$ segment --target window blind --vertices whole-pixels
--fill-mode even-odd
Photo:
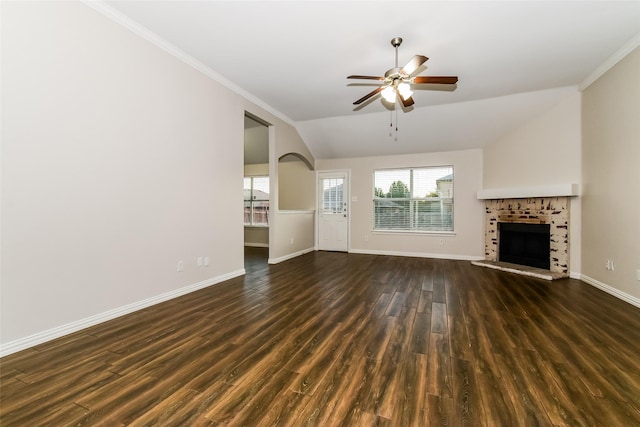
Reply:
[[[453,166],[448,166],[379,170],[374,171],[374,196],[373,200],[374,218],[374,230],[423,231],[453,231]]]
[[[244,224],[248,226],[269,226],[269,209],[270,205],[269,198],[269,176],[253,176],[251,177],[244,177]]]

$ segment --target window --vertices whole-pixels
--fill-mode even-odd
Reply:
[[[344,202],[343,198],[344,190],[344,178],[322,178],[323,202],[322,209],[323,213],[328,213],[333,214],[338,213],[342,213],[344,209]]]
[[[453,167],[449,166],[386,170],[374,171],[374,197],[373,201],[374,217],[374,230],[417,231],[453,232]]]
[[[269,226],[269,176],[244,177],[244,226]]]

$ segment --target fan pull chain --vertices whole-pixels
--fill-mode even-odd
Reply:
[[[394,105],[395,117],[396,124],[395,131],[395,136],[394,141],[398,142],[397,141],[398,125],[398,114],[397,110]]]
[[[394,110],[390,112],[390,128],[389,137],[394,137],[394,140],[397,141],[398,125],[398,114],[397,110],[394,105]],[[395,112],[395,129],[394,128],[394,123],[393,116]],[[395,131],[395,135],[394,136],[394,131]]]
[[[390,111],[390,130],[389,134],[390,138],[392,136],[393,128],[393,113],[394,112]]]

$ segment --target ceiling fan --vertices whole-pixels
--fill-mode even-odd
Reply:
[[[404,40],[400,37],[396,37],[391,40],[392,45],[395,49],[395,67],[386,71],[384,77],[377,76],[355,75],[351,75],[346,78],[351,79],[365,79],[382,81],[381,86],[354,102],[353,105],[358,105],[381,92],[384,99],[388,102],[395,104],[396,100],[399,98],[405,108],[415,104],[412,95],[411,85],[428,84],[445,84],[452,85],[456,84],[458,80],[458,76],[415,76],[413,75],[428,58],[422,55],[416,55],[402,68],[398,67],[398,48]]]

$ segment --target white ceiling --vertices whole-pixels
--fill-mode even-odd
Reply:
[[[637,40],[640,32],[640,1],[262,1],[148,1],[111,1],[107,3],[266,105],[294,124],[316,158],[354,157],[400,153],[439,151],[482,147],[558,102],[624,46]],[[377,96],[361,108],[354,108],[353,102],[376,87],[360,85],[366,81],[345,79],[350,74],[381,75],[394,65],[394,50],[389,41],[397,35],[405,39],[399,50],[399,64],[404,65],[416,53],[429,57],[422,75],[458,75],[460,80],[454,91],[419,90],[414,93],[415,106],[408,113],[399,108],[397,135],[389,124],[395,117]]]

